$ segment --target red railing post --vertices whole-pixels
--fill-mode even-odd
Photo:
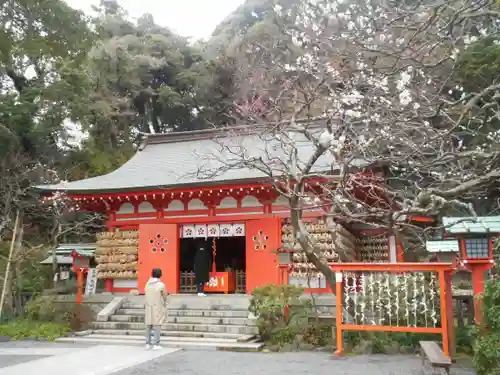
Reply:
[[[445,271],[446,293],[446,306],[448,326],[448,336],[450,355],[451,359],[456,357],[456,337],[455,330],[454,311],[453,306],[452,283],[451,281],[452,277],[452,271]]]
[[[335,353],[336,356],[344,356],[343,337],[343,332],[342,328],[343,320],[342,292],[343,272],[335,272],[336,280],[335,290],[336,298],[336,341],[337,347]]]
[[[439,272],[438,270],[440,297],[441,326],[443,347],[443,351],[446,356],[450,356],[449,341],[448,331],[448,327],[449,321],[448,323],[447,300],[448,300],[447,295],[447,287],[446,280],[445,271],[441,270]]]

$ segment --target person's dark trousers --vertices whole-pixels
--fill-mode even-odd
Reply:
[[[200,293],[204,293],[204,283],[202,282],[200,283],[198,283],[197,286],[197,292]]]

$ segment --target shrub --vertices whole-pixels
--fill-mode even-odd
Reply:
[[[16,340],[28,338],[33,339],[43,339],[52,341],[59,337],[64,336],[70,331],[69,327],[63,324],[51,323],[43,323],[26,320],[16,320],[11,322],[0,325],[0,336],[6,336]]]
[[[301,333],[301,326],[307,325],[307,317],[310,305],[309,301],[300,300],[300,297],[303,293],[303,289],[292,285],[277,285],[272,284],[258,288],[253,291],[249,309],[253,314],[257,316],[257,325],[262,339],[266,342],[275,345],[279,345],[292,342],[297,334]]]
[[[482,325],[478,328],[474,348],[474,362],[478,375],[500,375],[500,284],[500,278],[496,277],[486,283],[484,292],[482,296],[482,306],[483,320]]]
[[[73,330],[78,330],[86,327],[89,322],[92,321],[93,313],[90,308],[84,305],[77,305],[73,303],[63,302],[59,302],[52,296],[40,296],[33,298],[25,305],[25,317],[33,321],[42,322],[52,322],[62,324],[67,326]]]

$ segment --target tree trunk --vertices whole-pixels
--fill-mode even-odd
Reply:
[[[12,240],[8,258],[4,277],[4,281],[1,293],[0,302],[0,318],[2,315],[3,311],[7,311],[9,313],[13,313],[13,292],[12,294],[13,276],[11,270],[13,263],[13,259],[15,259],[16,251],[19,247],[19,244],[22,243],[22,214],[18,210],[16,217]]]
[[[312,239],[305,226],[302,220],[302,211],[301,209],[298,195],[295,195],[290,198],[291,214],[291,222],[295,238],[305,253],[308,261],[314,265],[318,271],[324,275],[333,292],[334,291],[336,282],[335,277],[335,272],[330,267],[327,262],[320,259],[316,245],[316,244]]]
[[[57,249],[59,241],[59,236],[61,232],[61,225],[58,221],[56,224],[56,234],[54,237],[52,253],[52,268],[53,288],[56,289],[57,287],[57,280],[56,276],[58,272],[57,251]]]

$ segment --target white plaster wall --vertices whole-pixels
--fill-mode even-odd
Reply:
[[[237,201],[235,198],[231,197],[225,197],[217,208],[237,208]]]
[[[191,199],[188,203],[188,210],[200,210],[207,209],[207,208],[203,202],[199,199]]]
[[[248,195],[244,197],[241,202],[241,206],[244,208],[255,207],[261,207],[263,206],[258,200],[256,197],[249,195]]]
[[[129,202],[126,202],[122,204],[119,209],[116,213],[119,214],[133,214],[134,212],[134,206],[133,204]]]
[[[141,213],[154,212],[156,211],[150,202],[141,202],[138,207],[138,212]]]
[[[164,211],[179,211],[184,210],[184,204],[182,201],[178,200],[174,200],[169,203],[168,207],[164,208]]]

